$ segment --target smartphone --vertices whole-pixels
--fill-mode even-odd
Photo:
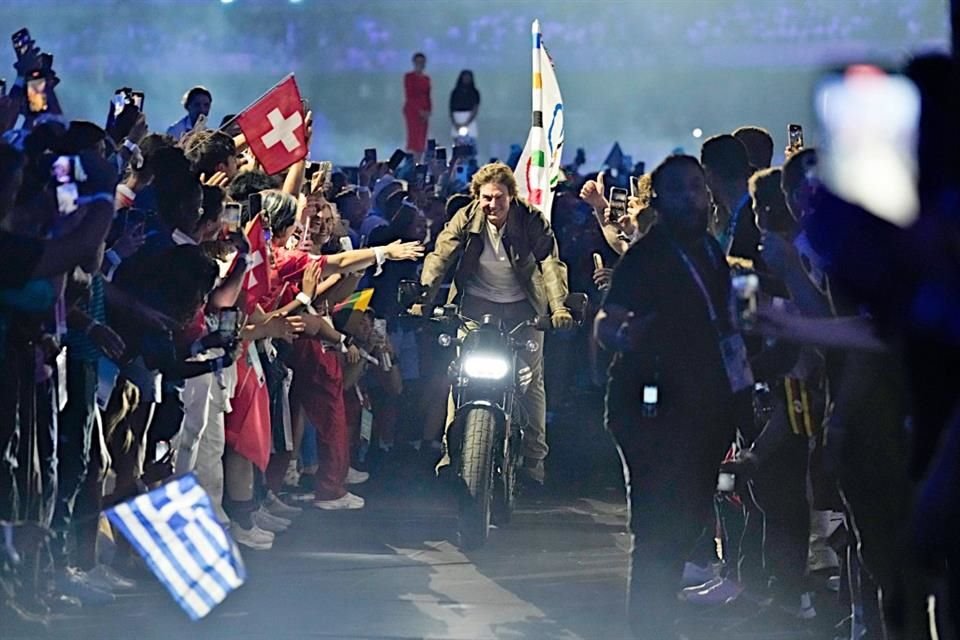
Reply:
[[[437,147],[435,139],[428,139],[427,143],[426,152],[426,158],[432,158],[434,155]]]
[[[643,386],[641,414],[644,417],[656,417],[659,400],[659,390],[657,384],[649,383]]]
[[[141,113],[143,110],[144,96],[144,92],[140,91],[132,91],[130,94],[133,103]]]
[[[339,243],[342,251],[350,251],[354,250],[353,244],[351,239],[349,235],[345,235],[339,238]]]
[[[248,199],[248,207],[249,217],[252,218],[262,211],[262,194],[258,192],[250,195]]]
[[[15,51],[18,60],[29,50],[32,44],[32,38],[27,28],[23,28],[12,34],[11,38],[13,47]]]
[[[232,233],[238,231],[240,227],[241,215],[241,211],[242,207],[240,203],[230,202],[224,204],[221,221],[225,230]]]
[[[320,165],[318,162],[308,161],[305,166],[304,171],[304,177],[305,187],[309,185],[314,174],[320,169]]]
[[[618,220],[627,215],[627,211],[628,193],[626,189],[612,187],[610,193],[609,203],[610,209],[610,220]]]
[[[218,327],[217,331],[225,338],[233,338],[237,336],[239,329],[239,311],[237,307],[222,308],[219,313],[218,323]]]
[[[377,159],[377,152],[376,148],[368,148],[364,150],[363,160],[363,164],[366,165],[376,164],[378,160]]]
[[[47,111],[48,105],[46,89],[47,83],[47,79],[41,75],[39,71],[36,71],[31,74],[32,77],[27,81],[27,98],[28,110],[32,113],[41,113]]]
[[[788,145],[790,149],[796,151],[804,148],[803,127],[799,124],[794,124],[788,124]]]
[[[727,493],[733,492],[735,489],[735,475],[728,473],[722,472],[718,474],[717,491]]]
[[[471,147],[467,145],[458,145],[453,147],[452,153],[452,157],[454,160],[459,159],[468,159],[471,155]]]
[[[839,72],[827,74],[815,89],[815,108],[824,136],[818,167],[818,176],[834,194],[862,207],[883,220],[902,227],[912,225],[919,213],[919,196],[917,190],[917,141],[919,133],[921,104],[920,93],[915,84],[906,76],[870,65],[854,65]]]
[[[0,78],[0,97],[5,97],[7,93],[7,84],[6,79],[2,78]]]
[[[64,216],[72,214],[79,208],[77,202],[79,195],[77,183],[85,180],[82,165],[78,156],[58,156],[51,166],[51,176],[56,185],[56,193],[59,213]]]
[[[391,172],[395,172],[403,162],[406,158],[406,152],[401,149],[396,149],[393,153],[389,160],[388,159],[387,165]]]
[[[414,171],[414,178],[413,182],[414,188],[421,190],[426,187],[428,166],[425,164],[417,164]]]
[[[116,90],[111,100],[111,105],[112,119],[115,120],[119,117],[129,102],[129,92],[132,91],[128,88],[121,88]]]
[[[639,192],[639,179],[637,176],[631,175],[629,180],[630,184],[630,197],[637,197]]]
[[[54,57],[53,54],[47,53],[40,53],[39,59],[40,65],[40,69],[45,75],[49,73],[52,69]]]
[[[446,147],[437,147],[435,150],[435,158],[438,163],[441,162],[446,166],[447,160]]]

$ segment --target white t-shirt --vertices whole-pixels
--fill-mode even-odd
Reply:
[[[492,302],[502,304],[518,302],[526,299],[526,294],[515,273],[503,243],[503,232],[487,221],[484,235],[484,246],[480,256],[476,274],[466,285],[465,293]]]

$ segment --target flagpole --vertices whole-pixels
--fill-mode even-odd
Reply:
[[[542,106],[543,108],[542,75],[541,60],[539,55],[542,44],[542,35],[539,20],[535,19],[532,24],[532,39],[533,43],[532,50],[532,127],[543,127]]]

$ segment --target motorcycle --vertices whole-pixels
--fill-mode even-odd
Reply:
[[[452,383],[455,413],[446,435],[446,447],[452,469],[456,470],[459,492],[458,515],[458,533],[460,546],[465,549],[479,548],[487,541],[491,524],[503,526],[511,520],[517,496],[517,475],[523,463],[523,432],[527,422],[518,401],[533,379],[533,372],[519,359],[522,352],[534,352],[540,347],[536,341],[518,339],[515,335],[528,326],[544,332],[550,328],[550,318],[536,318],[511,328],[504,327],[500,320],[488,314],[478,320],[462,316],[455,304],[433,308],[425,317],[443,327],[437,341],[441,347],[459,349],[447,370]],[[404,309],[420,301],[424,290],[418,282],[404,280],[400,285],[399,300]],[[585,294],[571,294],[566,302],[579,326],[582,322],[587,300]]]

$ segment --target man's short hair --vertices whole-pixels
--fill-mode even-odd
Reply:
[[[461,193],[457,193],[448,198],[445,204],[445,211],[447,219],[448,220],[461,209],[469,205],[472,199],[468,194]]]
[[[197,95],[204,95],[212,102],[213,98],[211,92],[206,88],[198,84],[187,91],[183,98],[183,107],[186,108]]]
[[[704,142],[701,151],[701,162],[703,166],[724,180],[747,179],[751,173],[750,164],[746,148],[743,143],[730,134],[721,134],[710,138]]]
[[[245,203],[250,195],[272,189],[276,189],[280,187],[280,183],[278,179],[274,178],[259,170],[252,170],[238,174],[231,182],[228,187],[227,192],[231,199],[235,202]]]
[[[771,166],[774,149],[774,141],[771,135],[766,129],[756,126],[744,126],[735,130],[733,134],[746,148],[750,164],[756,169],[764,169]]]
[[[755,207],[760,206],[766,207],[767,230],[777,233],[787,233],[796,228],[796,223],[789,212],[781,186],[782,170],[778,167],[759,170],[753,174],[748,183],[749,192]]]
[[[199,174],[205,174],[208,178],[217,171],[218,165],[227,163],[231,157],[236,157],[236,145],[230,136],[220,131],[203,130],[188,135],[181,143],[186,152],[187,158],[191,161],[194,171]]]
[[[501,184],[506,187],[511,198],[517,196],[518,190],[516,181],[512,169],[504,163],[497,162],[490,163],[482,167],[474,174],[470,184],[470,193],[474,198],[478,198],[481,187],[488,184],[497,183]]]
[[[657,166],[651,174],[651,185],[653,193],[653,197],[651,201],[651,206],[656,206],[656,198],[660,193],[664,178],[667,173],[677,167],[684,165],[695,168],[702,173],[703,169],[700,163],[695,157],[687,155],[677,154],[669,156]]]
[[[818,159],[816,149],[812,148],[806,148],[791,156],[784,164],[782,170],[781,187],[784,194],[788,201],[790,200],[790,194],[802,184],[807,179],[807,175],[810,170],[816,168]]]
[[[415,61],[419,58],[426,60],[426,55],[421,52],[417,52],[413,54],[412,59],[414,61]]]

